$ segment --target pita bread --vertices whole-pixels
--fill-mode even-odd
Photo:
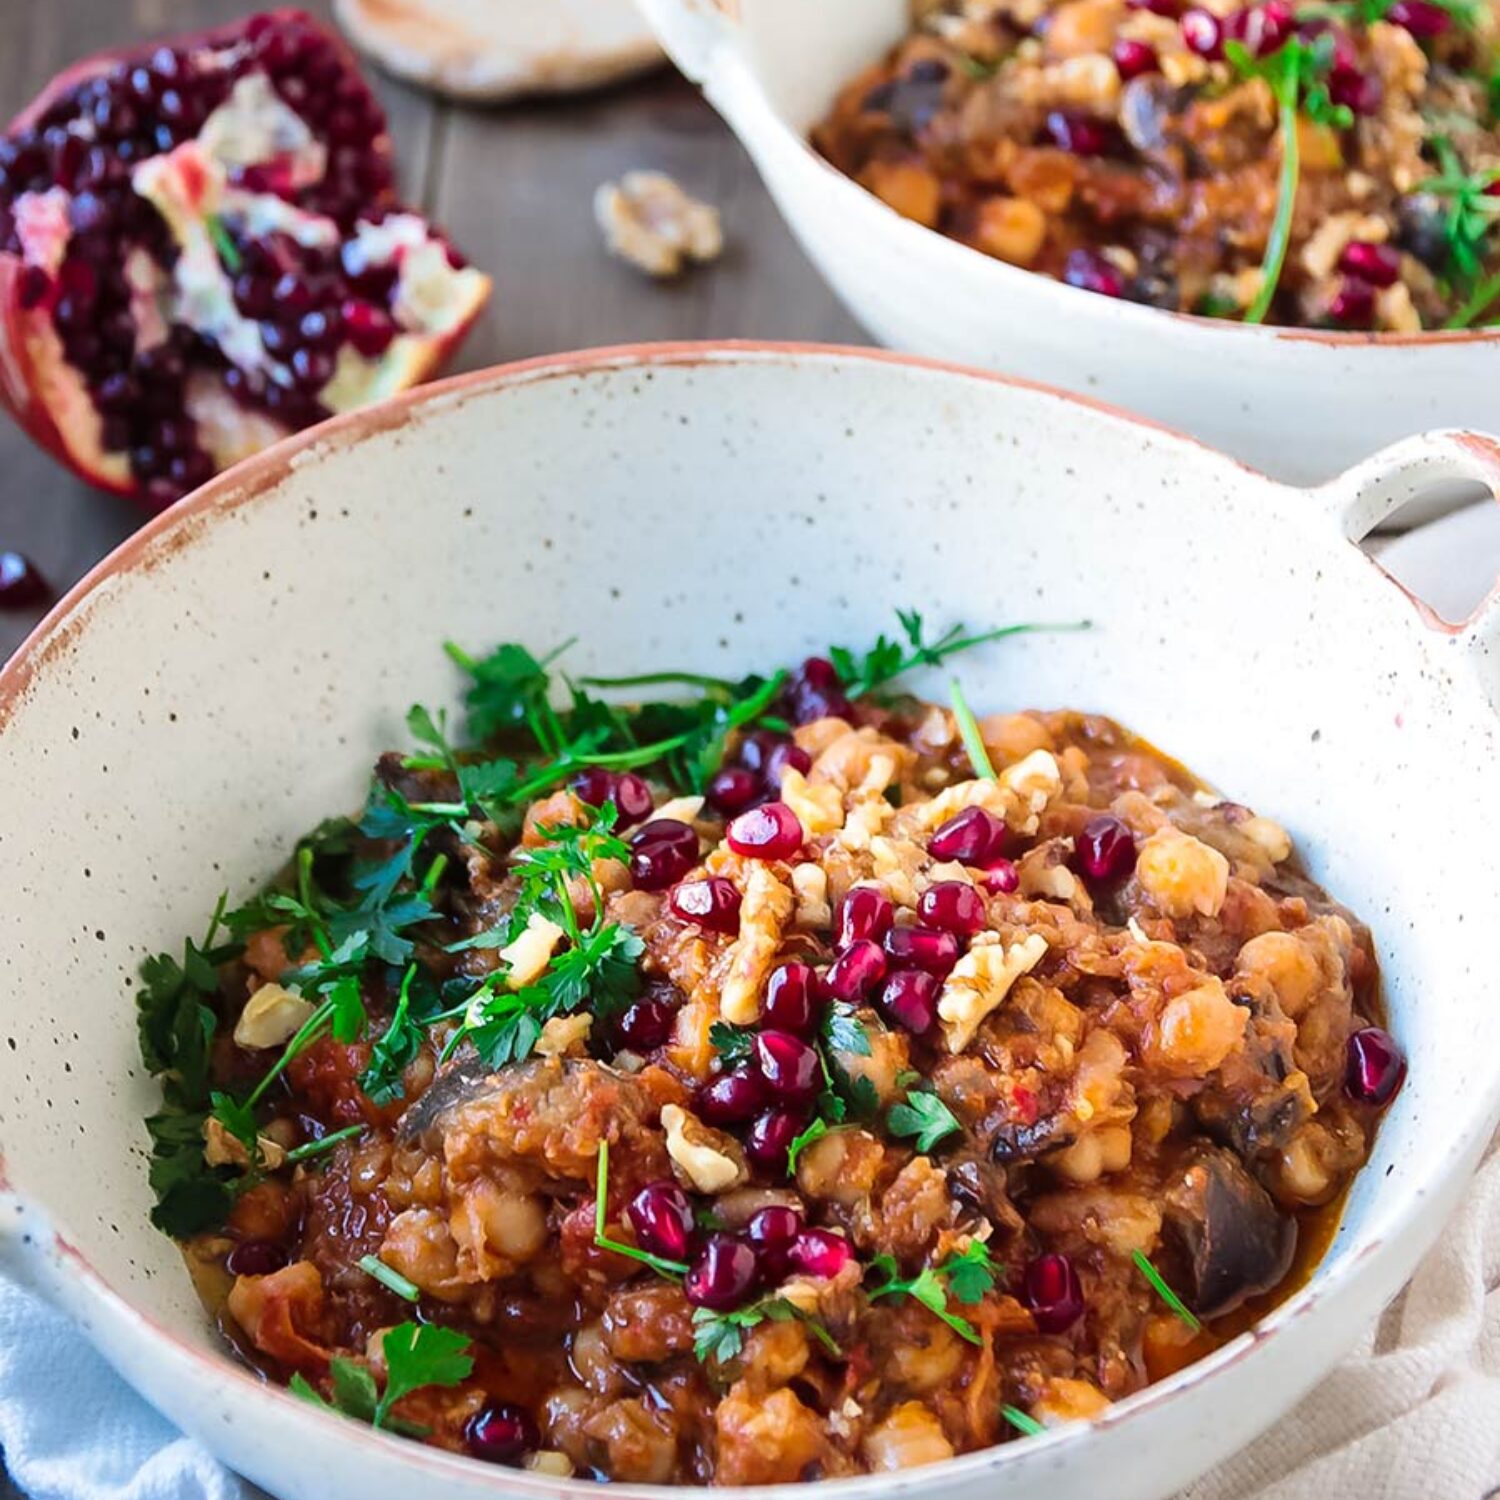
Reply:
[[[528,94],[561,93],[591,88],[648,69],[663,57],[632,0],[335,0],[335,16],[349,38],[386,70],[409,81],[461,100],[491,102]]]

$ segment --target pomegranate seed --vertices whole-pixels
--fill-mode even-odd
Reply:
[[[41,267],[27,264],[19,276],[18,295],[19,306],[24,310],[29,310],[38,306],[45,300],[51,289],[51,279]]]
[[[1077,156],[1094,157],[1105,155],[1112,142],[1112,133],[1105,123],[1077,113],[1053,111],[1046,118],[1047,131],[1053,142],[1061,149]]]
[[[1223,34],[1221,23],[1213,13],[1199,7],[1192,7],[1184,13],[1179,24],[1183,41],[1190,50],[1206,59],[1213,60],[1222,56]]]
[[[602,767],[592,767],[583,771],[571,781],[570,788],[580,801],[596,809],[613,798],[616,778],[613,773]]]
[[[1267,0],[1263,4],[1244,7],[1230,14],[1224,24],[1224,38],[1241,43],[1253,58],[1261,58],[1278,51],[1286,42],[1295,28],[1296,18],[1292,8],[1281,0]]]
[[[762,1030],[756,1037],[753,1046],[755,1062],[770,1094],[781,1103],[807,1103],[818,1093],[823,1078],[817,1049],[788,1031]]]
[[[1121,79],[1125,81],[1159,71],[1160,61],[1156,49],[1145,42],[1120,37],[1113,45],[1112,56]]]
[[[856,940],[871,940],[878,943],[891,928],[894,916],[893,904],[883,891],[873,886],[854,886],[840,904],[834,930],[834,941],[839,948],[846,948]]]
[[[734,934],[738,932],[742,897],[733,882],[723,877],[709,877],[704,879],[684,882],[674,887],[669,897],[669,905],[673,913],[683,920],[717,933]]]
[[[1017,867],[1008,859],[1000,858],[987,865],[980,876],[980,883],[989,894],[1009,894],[1018,890],[1019,878]]]
[[[1377,287],[1389,287],[1399,279],[1401,262],[1399,251],[1393,246],[1365,241],[1351,241],[1345,247],[1340,257],[1338,268]]]
[[[845,1237],[826,1229],[809,1228],[803,1230],[792,1244],[790,1258],[792,1265],[804,1274],[821,1279],[832,1279],[855,1258],[853,1247]]]
[[[541,1440],[538,1428],[530,1414],[518,1406],[506,1403],[486,1405],[469,1418],[464,1427],[465,1445],[470,1455],[483,1461],[518,1468],[526,1455],[539,1449]]]
[[[1345,327],[1356,328],[1368,328],[1373,321],[1375,309],[1375,288],[1361,277],[1345,275],[1328,306],[1328,315],[1331,321]]]
[[[932,1029],[937,1017],[937,1004],[942,982],[938,976],[920,969],[903,969],[893,974],[884,982],[877,999],[878,1008],[894,1022],[915,1035],[924,1035]]]
[[[706,789],[706,800],[720,812],[731,816],[747,808],[760,793],[761,787],[760,781],[752,771],[743,767],[729,767],[720,771],[710,780]]]
[[[884,948],[892,967],[920,969],[942,977],[951,971],[959,958],[959,944],[954,934],[921,927],[896,927],[885,937]]]
[[[798,1035],[809,1035],[816,1027],[822,1008],[816,973],[809,965],[799,962],[790,962],[773,971],[768,981],[762,1012],[762,1024]]]
[[[750,1160],[760,1166],[785,1176],[788,1171],[788,1153],[792,1142],[805,1126],[807,1117],[805,1112],[786,1109],[773,1109],[761,1114],[753,1121],[744,1141],[745,1151]]]
[[[620,826],[628,826],[649,817],[654,808],[654,799],[650,788],[644,779],[634,773],[624,772],[615,777],[612,795],[619,815]]]
[[[1089,819],[1076,841],[1074,863],[1081,874],[1093,882],[1108,883],[1124,879],[1134,870],[1137,852],[1134,838],[1128,826],[1120,819],[1110,814],[1099,814]]]
[[[0,609],[27,609],[46,601],[51,595],[50,586],[30,559],[17,551],[0,551]]]
[[[1110,51],[1122,81],[1128,83],[1135,78],[1161,71],[1161,59],[1157,54],[1157,49],[1148,42],[1134,42],[1123,35]]]
[[[1346,68],[1334,67],[1329,76],[1329,95],[1333,103],[1348,106],[1356,115],[1369,116],[1378,113],[1383,101],[1383,86],[1377,77],[1352,66]]]
[[[645,1053],[665,1045],[673,1036],[678,1008],[665,1000],[657,998],[644,998],[635,1002],[621,1014],[616,1024],[616,1037],[619,1045],[629,1050]]]
[[[1126,0],[1127,8],[1133,10],[1140,10],[1170,18],[1177,18],[1181,8],[1179,0]]]
[[[1024,1273],[1021,1299],[1031,1312],[1040,1332],[1047,1334],[1062,1333],[1079,1320],[1085,1309],[1081,1284],[1071,1261],[1062,1254],[1049,1253],[1038,1256],[1028,1264]]]
[[[1350,1036],[1346,1049],[1345,1089],[1351,1098],[1368,1105],[1383,1106],[1391,1100],[1405,1081],[1407,1061],[1398,1043],[1381,1027],[1365,1027]]]
[[[699,1088],[695,1097],[695,1110],[705,1122],[717,1126],[741,1124],[753,1118],[762,1111],[766,1102],[766,1091],[763,1079],[747,1070],[736,1070],[711,1079]]]
[[[851,707],[842,683],[831,661],[824,658],[810,657],[804,661],[788,682],[785,692],[790,717],[794,723],[801,725],[826,717],[849,717]]]
[[[1063,280],[1068,285],[1113,298],[1124,298],[1126,291],[1125,278],[1116,266],[1098,252],[1085,248],[1079,248],[1070,252],[1064,264]]]
[[[858,1003],[885,975],[887,968],[886,956],[879,944],[867,939],[859,939],[847,946],[823,973],[821,982],[825,994],[831,999],[850,1004]]]
[[[645,824],[634,833],[631,839],[630,871],[636,886],[649,891],[665,889],[681,880],[698,862],[698,837],[691,825],[672,819],[655,819]]]
[[[1451,20],[1449,13],[1429,0],[1397,0],[1386,13],[1386,19],[1392,23],[1402,27],[1419,40],[1428,40],[1438,37],[1448,30]]]
[[[804,837],[803,829],[796,816],[785,803],[774,801],[739,814],[728,825],[726,836],[730,848],[741,856],[769,861],[789,859],[800,850]]]
[[[797,1211],[787,1206],[773,1204],[759,1210],[751,1217],[745,1228],[745,1234],[759,1256],[768,1280],[781,1281],[790,1269],[790,1252],[793,1244],[803,1227],[802,1217]]]
[[[236,1243],[226,1257],[225,1268],[233,1276],[264,1276],[282,1269],[289,1263],[288,1253],[279,1243],[265,1239],[250,1239]]]
[[[945,861],[958,861],[968,865],[983,865],[999,852],[1007,839],[1008,831],[1003,821],[982,807],[971,805],[940,825],[929,841],[928,850],[934,859]]]
[[[804,776],[810,771],[813,759],[807,751],[789,741],[782,741],[772,746],[766,759],[765,778],[768,785],[779,788],[786,769],[794,769]]]
[[[358,299],[350,299],[343,302],[340,308],[345,334],[357,353],[368,359],[378,359],[387,351],[397,332],[396,324],[389,314],[366,301]]]
[[[672,1181],[659,1181],[642,1188],[632,1199],[626,1209],[626,1216],[633,1230],[639,1247],[664,1258],[681,1261],[685,1258],[695,1227],[692,1205],[683,1189]]]
[[[987,911],[983,897],[973,886],[961,881],[941,881],[931,884],[919,898],[919,913],[923,921],[942,930],[958,934],[971,934],[979,931],[986,925]]]
[[[719,1311],[731,1310],[747,1300],[758,1281],[758,1263],[754,1250],[742,1240],[726,1234],[710,1235],[683,1281],[684,1294],[691,1304]]]

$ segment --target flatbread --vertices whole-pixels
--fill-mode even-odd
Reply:
[[[422,86],[465,101],[491,102],[528,94],[562,93],[592,88],[648,69],[661,61],[663,55],[632,0],[335,0],[335,17],[350,39],[387,71]]]

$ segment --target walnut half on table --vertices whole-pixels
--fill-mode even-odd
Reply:
[[[658,171],[639,170],[626,173],[619,182],[603,183],[596,192],[594,202],[595,217],[606,238],[609,251],[654,277],[664,279],[679,276],[690,262],[708,263],[723,253],[723,237],[718,209],[687,194],[672,178]]]

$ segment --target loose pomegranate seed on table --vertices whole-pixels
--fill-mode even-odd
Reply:
[[[16,338],[3,318],[20,393],[6,385],[6,401],[34,438],[96,485],[162,506],[267,441],[422,379],[456,345],[488,296],[487,277],[452,266],[446,240],[398,202],[385,116],[343,44],[300,11],[280,10],[181,40],[87,60],[68,70],[23,113],[0,144],[0,267],[16,267],[13,296],[24,327]]]
[[[0,608],[28,609],[46,601],[52,595],[50,586],[32,561],[23,554],[15,551],[0,551]]]

